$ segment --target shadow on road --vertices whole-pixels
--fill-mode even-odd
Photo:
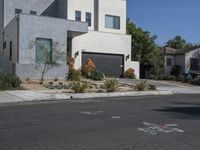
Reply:
[[[162,109],[157,109],[156,111],[169,113],[169,115],[173,115],[171,116],[180,118],[189,119],[200,119],[200,107],[198,103],[195,107],[195,105],[191,106],[179,107],[181,106],[173,107],[166,107]]]

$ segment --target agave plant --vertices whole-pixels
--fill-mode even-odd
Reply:
[[[109,78],[103,80],[104,85],[103,86],[103,87],[106,91],[107,92],[116,92],[119,86],[119,82],[114,78],[108,79]]]

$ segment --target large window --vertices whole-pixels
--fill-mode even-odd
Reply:
[[[106,28],[115,29],[120,29],[120,17],[116,16],[106,15],[105,18],[105,26]]]
[[[52,39],[37,38],[36,41],[36,61],[37,63],[41,63],[52,62],[52,56],[53,58],[52,54],[53,56],[52,52],[53,54],[52,47]]]
[[[75,11],[75,20],[77,21],[81,21],[81,11]]]
[[[91,13],[87,12],[86,13],[86,21],[88,24],[88,26],[91,26]]]

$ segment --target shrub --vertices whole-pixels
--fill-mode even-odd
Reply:
[[[135,79],[136,79],[135,70],[131,68],[129,68],[129,69],[125,71],[124,76],[124,78]]]
[[[150,74],[149,79],[155,80],[160,79],[155,76],[156,75],[151,75]]]
[[[149,90],[156,90],[157,88],[155,85],[149,84],[148,87]]]
[[[105,76],[101,71],[95,70],[91,72],[91,74],[90,79],[98,81],[102,81],[103,80]]]
[[[191,84],[198,85],[200,85],[200,78],[196,78],[192,80],[191,79]]]
[[[142,81],[137,84],[136,85],[134,88],[138,91],[143,91],[148,88],[148,86],[147,81]]]
[[[69,58],[68,61],[69,71],[74,70],[74,66],[75,60],[73,57]]]
[[[9,73],[0,73],[0,90],[9,90],[20,89],[22,81],[21,83],[21,81],[16,75]]]
[[[82,71],[83,75],[87,78],[90,78],[91,74],[95,69],[96,67],[91,59],[89,58],[86,62],[82,67]]]
[[[77,81],[81,80],[81,72],[82,71],[73,69],[71,70],[70,70],[66,79],[67,79],[71,81]]]
[[[184,81],[184,77],[179,76],[178,78],[177,76],[175,80],[179,82],[183,82]]]
[[[72,90],[76,93],[85,93],[87,89],[89,89],[91,87],[91,83],[90,82],[82,81],[75,81],[71,83],[70,86]]]
[[[176,76],[168,75],[166,76],[165,77],[164,75],[163,80],[167,80],[174,81],[176,80]]]
[[[181,70],[181,66],[179,65],[174,65],[172,68],[170,73],[172,74],[170,75],[173,75],[177,77],[179,74],[180,76]]]
[[[114,78],[108,79],[109,78],[105,79],[104,78],[103,83],[104,83],[103,88],[104,90],[105,88],[106,92],[116,92],[119,86],[119,82]]]

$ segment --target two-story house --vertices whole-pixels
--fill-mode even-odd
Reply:
[[[46,0],[0,0],[0,69],[3,71],[7,71],[12,72],[22,78],[39,78],[41,73],[38,69],[38,64],[42,64],[45,60],[45,54],[42,49],[46,49],[51,58],[56,57],[55,51],[62,53],[65,59],[57,59],[59,64],[46,72],[45,78],[64,78],[68,72],[67,61],[68,56],[75,57],[75,69],[81,68],[82,64],[89,58],[91,58],[98,69],[106,74],[118,77],[122,76],[124,71],[129,68],[135,69],[137,77],[139,74],[139,62],[131,62],[131,36],[126,34],[126,0]]]

